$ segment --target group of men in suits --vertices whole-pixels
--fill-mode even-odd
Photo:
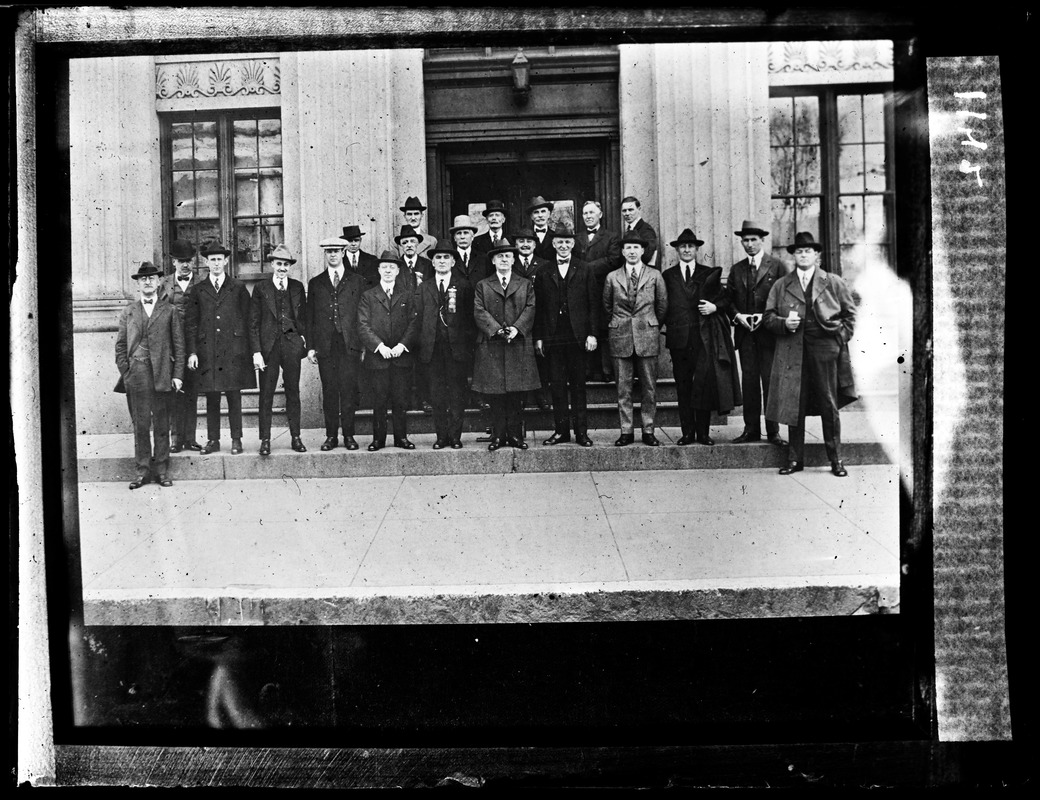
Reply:
[[[304,284],[288,274],[296,260],[284,244],[269,253],[270,275],[249,292],[242,282],[226,273],[230,252],[217,242],[202,249],[208,275],[193,274],[191,244],[177,240],[169,250],[174,272],[165,278],[147,261],[134,275],[141,295],[121,313],[115,356],[135,426],[136,489],[151,478],[168,486],[168,453],[190,448],[205,454],[221,450],[220,395],[227,399],[232,455],[242,452],[241,389],[260,387],[259,454],[270,455],[272,401],[281,376],[293,451],[306,452],[301,436],[300,369],[303,358],[318,366],[326,437],[320,449],[356,449],[355,422],[362,384],[368,389],[374,414],[371,452],[386,446],[388,407],[396,446],[410,451],[406,411],[417,393],[434,417],[435,449],[461,448],[462,421],[471,391],[479,394],[491,414],[489,449],[528,447],[521,413],[527,395],[553,410],[554,429],[544,446],[571,442],[589,448],[586,385],[589,380],[616,380],[621,447],[635,442],[633,390],[639,384],[642,442],[659,447],[654,431],[658,359],[663,331],[677,387],[682,444],[712,445],[710,416],[743,404],[745,428],[734,444],[760,441],[763,409],[768,442],[780,446],[779,423],[789,425],[791,442],[784,475],[802,470],[805,414],[822,414],[826,447],[835,475],[843,476],[838,408],[855,397],[846,347],[854,326],[855,304],[842,279],[818,268],[820,245],[803,232],[789,248],[798,268],[789,276],[781,262],[762,250],[768,231],[747,219],[736,232],[747,255],[723,281],[721,269],[696,262],[700,241],[688,227],[672,243],[679,262],[661,272],[656,231],[640,217],[639,201],[630,195],[622,201],[623,235],[605,227],[601,204],[590,200],[581,209],[586,231],[578,234],[566,224],[549,225],[554,204],[538,195],[527,206],[530,224],[508,234],[506,205],[491,200],[483,211],[489,229],[481,236],[469,216],[457,216],[446,240],[437,240],[421,228],[423,204],[410,196],[401,208],[407,222],[379,258],[361,250],[362,230],[354,224],[319,242],[325,268]],[[195,438],[197,393],[206,395],[207,442]]]

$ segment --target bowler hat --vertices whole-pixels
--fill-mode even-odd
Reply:
[[[365,235],[358,225],[348,225],[343,227],[342,239],[347,240],[359,238]]]
[[[739,236],[748,235],[756,235],[762,237],[768,236],[770,232],[758,226],[753,220],[744,220],[740,230],[735,231],[735,234]]]
[[[471,219],[468,215],[459,215],[454,218],[453,226],[449,230],[449,234],[453,235],[456,231],[468,229],[476,233],[478,229]]]
[[[200,254],[205,257],[212,255],[221,255],[230,256],[232,252],[219,242],[211,242],[203,247]]]
[[[516,247],[511,244],[505,239],[503,239],[501,244],[487,251],[487,256],[492,262],[496,255],[503,253],[511,253],[515,256],[519,254],[519,252]]]
[[[330,237],[326,237],[319,242],[319,247],[323,249],[340,249],[345,248],[347,243],[344,239],[334,236]]]
[[[282,260],[287,261],[290,265],[296,263],[296,260],[288,249],[284,244],[279,244],[266,256],[265,261]]]
[[[173,259],[182,260],[191,260],[195,255],[195,248],[189,241],[181,239],[176,239],[171,242],[168,255]]]
[[[544,199],[540,194],[531,200],[526,210],[527,213],[529,214],[538,208],[545,207],[552,211],[554,207],[553,203]]]
[[[537,242],[537,238],[532,228],[528,227],[525,227],[514,233],[514,242],[522,238],[532,240]]]
[[[644,249],[649,245],[645,238],[637,232],[633,230],[628,231],[627,230],[621,240],[621,245],[623,246],[629,243],[633,243],[641,245]]]
[[[161,276],[160,270],[149,261],[145,261],[140,264],[139,269],[131,276],[133,280],[136,280],[143,277],[156,276]]]
[[[810,232],[797,232],[794,243],[786,247],[787,252],[793,254],[797,248],[809,247],[820,253],[822,249],[822,245],[816,241]]]
[[[454,257],[456,256],[457,252],[452,242],[446,239],[442,239],[438,241],[436,246],[427,250],[425,255],[430,256],[440,253],[448,254]]]
[[[704,241],[696,237],[690,228],[685,228],[677,239],[669,243],[671,247],[677,247],[682,244],[692,244],[698,247],[704,244]]]
[[[400,268],[403,268],[404,264],[403,259],[399,258],[395,251],[387,249],[383,251],[379,258],[380,265],[384,262],[391,262],[395,264]]]
[[[394,238],[395,244],[400,244],[403,238],[414,238],[418,240],[422,240],[420,234],[416,232],[412,226],[408,225],[403,225],[400,230],[400,234]]]
[[[411,196],[407,197],[404,205],[400,207],[400,211],[406,211],[413,210],[424,211],[428,208],[420,202],[418,197]]]
[[[489,200],[483,212],[483,216],[486,218],[489,213],[496,211],[500,212],[504,215],[508,216],[508,210],[505,205],[501,200]]]
[[[550,229],[548,232],[549,237],[553,239],[558,238],[575,238],[575,232],[572,226],[565,223],[561,223],[554,229]]]

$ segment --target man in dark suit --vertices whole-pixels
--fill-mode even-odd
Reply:
[[[203,455],[219,451],[221,424],[220,413],[221,393],[227,398],[229,424],[232,442],[231,454],[242,453],[242,414],[241,389],[256,387],[256,380],[249,352],[248,330],[250,293],[242,282],[226,274],[231,251],[217,242],[202,249],[209,271],[209,277],[195,286],[189,294],[186,308],[188,368],[196,371],[198,392],[206,395],[208,441],[201,451]]]
[[[492,250],[509,243],[509,236],[505,230],[508,209],[502,201],[497,199],[488,201],[483,213],[488,225],[488,230],[484,233],[474,237],[473,244],[474,250],[483,254],[485,276],[490,275],[494,271],[494,267],[488,255]]]
[[[428,252],[434,267],[434,276],[419,286],[415,295],[418,338],[418,355],[426,373],[436,435],[433,449],[460,449],[467,389],[467,377],[471,369],[475,331],[473,324],[473,288],[453,271],[456,252],[452,242],[444,240]]]
[[[393,239],[398,249],[402,263],[402,268],[397,279],[412,290],[423,281],[432,276],[433,272],[433,267],[430,260],[419,255],[417,249],[420,243],[420,236],[411,226],[405,225],[400,229],[400,233]]]
[[[343,234],[342,238],[345,243],[344,248],[343,262],[344,269],[349,271],[361,278],[366,288],[370,288],[378,282],[378,257],[361,249],[361,240],[364,234],[358,225],[343,226]]]
[[[514,235],[514,243],[518,252],[517,259],[514,265],[514,272],[534,282],[540,270],[554,263],[535,254],[538,241],[536,236],[531,228],[523,228]],[[530,393],[527,401],[532,401],[539,409],[544,411],[550,406],[551,400],[550,380],[548,362],[546,358],[538,357],[537,361],[539,376],[542,386],[538,391]],[[552,240],[550,231],[547,235],[550,245]]]
[[[185,308],[188,293],[199,282],[205,280],[204,276],[197,274],[194,268],[195,249],[190,242],[178,239],[171,243],[169,255],[174,269],[173,273],[165,276],[160,283],[157,292],[157,297],[171,303],[179,314],[182,324],[186,323]],[[197,392],[194,370],[185,370],[181,392],[174,393],[171,399],[171,453],[177,453],[185,449],[199,451],[203,448],[196,440],[197,416]]]
[[[437,244],[437,238],[430,231],[424,231],[422,224],[424,213],[427,208],[416,196],[409,196],[400,208],[404,216],[404,224],[412,228],[418,236],[419,240],[416,250],[417,255],[429,258],[428,251]],[[398,244],[395,250],[400,257],[404,255],[403,248]]]
[[[766,408],[766,418],[789,426],[789,461],[779,472],[783,476],[804,470],[804,420],[807,415],[820,415],[825,446],[834,476],[845,477],[847,472],[841,459],[839,408],[856,399],[847,344],[853,334],[857,306],[842,277],[825,272],[818,262],[822,247],[809,232],[799,232],[787,250],[795,256],[796,270],[775,282],[767,300],[763,324],[778,337]]]
[[[741,402],[736,359],[730,334],[729,303],[722,281],[722,268],[696,263],[697,249],[704,243],[687,227],[671,245],[679,251],[679,263],[662,272],[668,295],[668,308],[665,320],[666,345],[670,352],[678,398],[678,406],[682,435],[676,444],[687,445],[696,442],[706,445],[715,444],[709,435],[712,411],[727,412]]]
[[[467,215],[460,215],[455,217],[453,225],[449,230],[449,235],[453,240],[456,253],[455,270],[461,279],[469,283],[471,289],[487,276],[486,267],[483,256],[475,251],[473,247],[473,240],[478,228]]]
[[[597,286],[597,291],[602,293],[607,275],[624,263],[621,253],[621,244],[617,233],[602,225],[603,210],[599,201],[587,201],[581,211],[586,230],[578,234],[575,241],[574,255],[585,264],[592,273]],[[614,365],[607,348],[600,348],[587,354],[587,372],[589,380],[600,381],[608,381],[613,379]],[[606,342],[609,332],[603,326],[599,332],[599,339]],[[609,320],[609,315],[601,320],[601,325],[605,326]],[[638,237],[640,241],[646,242],[642,237]]]
[[[149,262],[143,262],[139,270],[131,276],[138,284],[140,299],[131,302],[120,312],[115,349],[115,359],[121,383],[131,400],[137,476],[129,485],[130,490],[140,488],[153,476],[162,487],[173,486],[167,475],[170,443],[170,425],[169,410],[172,394],[181,390],[185,361],[183,326],[180,315],[168,301],[157,298],[156,291],[162,273]]]
[[[553,240],[551,235],[553,228],[548,224],[555,204],[546,200],[539,194],[531,200],[526,209],[532,223],[532,230],[536,240],[535,255],[540,258],[552,261],[555,257],[555,252],[553,248]]]
[[[727,292],[732,304],[730,312],[732,322],[735,327],[734,340],[740,358],[744,429],[733,443],[758,442],[761,438],[761,421],[763,402],[767,401],[776,341],[776,336],[761,323],[771,287],[788,272],[782,262],[764,250],[764,239],[770,233],[751,220],[744,220],[741,229],[736,231],[747,257],[733,265],[727,280]],[[780,446],[787,444],[780,436],[778,422],[767,419],[765,424],[768,442]]]
[[[301,371],[301,360],[307,355],[305,322],[306,316],[305,288],[301,282],[289,277],[289,269],[296,261],[284,244],[280,244],[266,257],[272,268],[271,280],[262,280],[254,287],[250,304],[250,341],[253,352],[253,363],[260,375],[259,420],[260,455],[269,455],[271,451],[271,427],[273,400],[281,370],[283,381],[292,449],[297,452],[307,452],[301,438],[301,409],[299,384]]]
[[[358,310],[358,334],[365,349],[364,365],[371,388],[373,409],[373,439],[367,450],[376,451],[385,447],[387,403],[391,405],[395,446],[407,450],[415,449],[407,437],[407,409],[412,361],[412,349],[416,347],[417,329],[414,289],[398,278],[403,264],[392,249],[381,253],[379,267],[380,283],[362,294]]]
[[[328,452],[339,445],[338,432],[342,428],[345,448],[351,451],[359,449],[354,436],[356,411],[359,401],[359,387],[358,383],[362,346],[357,333],[357,310],[365,285],[361,277],[344,268],[343,257],[346,240],[330,236],[319,243],[323,251],[326,269],[311,278],[308,284],[306,324],[309,348],[308,360],[318,365],[322,391],[322,401],[326,438],[320,449]]]
[[[634,231],[640,234],[648,244],[643,256],[643,263],[661,269],[663,265],[658,265],[657,261],[658,249],[658,235],[654,228],[642,217],[640,200],[633,196],[626,196],[621,202],[621,214],[624,221],[623,232]]]
[[[536,353],[548,363],[554,419],[554,433],[542,444],[551,445],[570,441],[570,431],[573,426],[576,442],[583,447],[593,446],[588,434],[585,374],[586,354],[596,350],[602,298],[591,273],[583,262],[570,256],[574,241],[574,231],[560,226],[552,235],[557,254],[555,262],[541,268],[535,281],[536,311],[534,332]]]

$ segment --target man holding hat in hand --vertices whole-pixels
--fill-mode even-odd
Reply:
[[[185,360],[183,326],[180,315],[168,301],[156,297],[161,273],[151,262],[143,262],[139,270],[131,276],[138,284],[140,298],[129,303],[120,313],[115,348],[115,361],[120,374],[120,382],[129,397],[134,430],[136,479],[128,485],[131,490],[139,488],[149,481],[151,475],[163,487],[173,486],[167,475],[170,445],[170,422],[169,411],[172,393],[181,391]]]
[[[254,287],[250,303],[250,341],[253,354],[253,364],[260,374],[259,421],[260,455],[270,455],[271,424],[273,400],[280,372],[282,373],[292,450],[306,453],[301,437],[301,409],[299,384],[301,371],[301,361],[307,354],[305,333],[306,303],[303,283],[288,276],[290,268],[296,261],[284,244],[280,244],[265,258],[272,266],[271,280],[261,281]]]
[[[400,208],[404,216],[405,224],[411,227],[416,232],[418,239],[416,250],[417,255],[427,257],[427,252],[437,244],[437,238],[422,228],[422,224],[424,213],[427,208],[417,197],[409,196]],[[395,248],[398,256],[404,256],[404,250],[398,242]]]

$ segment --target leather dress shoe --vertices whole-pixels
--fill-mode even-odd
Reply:
[[[706,435],[696,437],[696,441],[701,444],[709,446],[714,446],[715,442],[711,437]]]
[[[344,446],[346,450],[351,451],[355,451],[359,449],[359,446],[353,436],[348,436],[344,435]]]
[[[338,437],[327,437],[325,441],[320,448],[323,451],[329,451],[333,449],[338,446]]]
[[[169,451],[171,453],[177,453],[182,452],[183,446],[179,442],[171,444]]]
[[[660,442],[656,439],[655,435],[651,432],[652,433],[643,433],[642,438],[643,444],[656,447],[660,445]]]
[[[571,440],[569,432],[556,432],[550,436],[550,437],[543,441],[543,445],[557,445],[555,444],[570,442]]]
[[[133,481],[129,484],[129,489],[134,490],[140,488],[149,482],[148,475],[142,475],[144,476],[139,476]]]
[[[575,436],[575,440],[577,444],[583,447],[589,447],[593,446],[593,442],[586,432],[588,431],[582,431],[580,432],[576,432]]]
[[[260,446],[259,451],[259,455],[270,455],[271,449],[270,439],[263,439]]]
[[[527,450],[529,447],[525,440],[514,437],[508,437],[506,440],[506,445],[521,450]]]
[[[497,438],[492,438],[488,445],[488,450],[493,452],[499,450],[503,445],[502,440]]]
[[[408,437],[402,437],[402,438],[394,440],[394,446],[401,449],[410,450],[415,450],[415,445],[406,438]]]
[[[220,444],[219,440],[208,440],[206,445],[201,448],[200,452],[204,455],[219,451],[220,449]]]
[[[767,441],[771,444],[778,446],[786,446],[788,442],[780,437],[779,433],[769,435]]]
[[[385,442],[381,442],[376,440],[373,440],[368,447],[368,451],[373,452],[377,451],[385,447]]]
[[[300,436],[294,436],[291,440],[291,447],[294,451],[302,453],[308,451],[304,445]]]
[[[757,442],[761,440],[761,434],[754,434],[749,432],[745,429],[742,434],[735,438],[731,443],[738,444]]]
[[[689,445],[695,443],[696,439],[693,435],[684,435],[675,443],[679,446],[684,446]]]
[[[162,487],[172,487],[173,483],[171,479],[164,472],[156,477],[156,482]]]
[[[202,451],[202,445],[195,441],[193,441],[183,445],[183,449],[195,451]]]
[[[803,471],[805,465],[801,462],[795,461],[790,461],[778,471],[780,475],[788,475],[794,473]]]
[[[614,444],[619,447],[628,445],[634,443],[634,433],[622,433],[619,437]]]
[[[448,444],[447,440],[438,438],[433,445],[433,450],[439,450],[445,448]]]
[[[847,472],[842,462],[840,461],[832,462],[831,469],[832,474],[838,477],[846,477],[848,473]]]
[[[243,447],[241,439],[237,439],[233,438],[232,441],[231,454],[239,454],[243,452]]]
[[[460,440],[456,439],[451,442],[451,449],[461,449],[463,446]]]

